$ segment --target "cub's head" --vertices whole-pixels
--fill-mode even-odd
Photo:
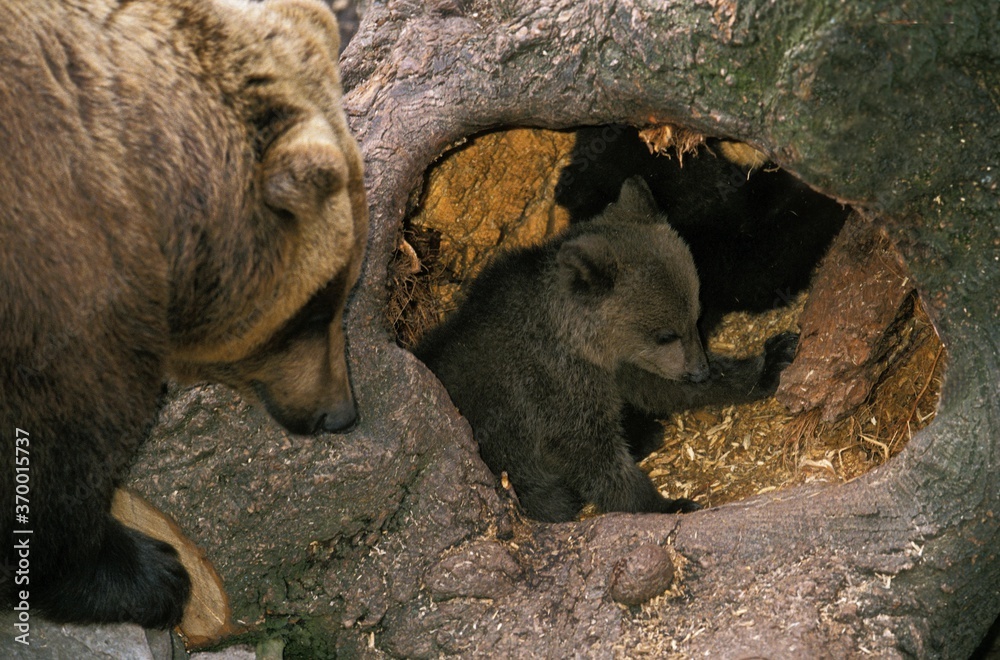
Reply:
[[[689,250],[682,240],[658,213],[648,189],[640,179],[631,179],[624,184],[619,201],[561,245],[556,258],[564,299],[571,301],[560,321],[564,335],[589,361],[614,372],[622,363],[629,363],[670,380],[703,381],[708,375],[708,364],[697,327],[700,310],[698,276]]]
[[[211,330],[179,342],[171,361],[172,371],[184,379],[222,382],[259,401],[286,428],[295,433],[342,430],[355,422],[356,411],[346,362],[342,312],[349,293],[358,278],[369,228],[360,152],[348,129],[341,105],[341,90],[337,64],[339,41],[336,22],[328,8],[312,0],[270,0],[260,4],[215,3],[221,12],[233,12],[231,23],[242,27],[229,33],[219,56],[220,86],[247,136],[242,158],[248,164],[241,224],[233,228],[242,234],[242,254],[256,263],[245,263],[233,256],[223,274],[235,273],[219,287],[219,300],[211,309]],[[223,259],[234,251],[223,245],[213,247]]]

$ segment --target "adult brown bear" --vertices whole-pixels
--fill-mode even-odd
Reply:
[[[261,4],[221,0],[54,1],[0,4],[0,409],[2,522],[6,562],[3,595],[59,621],[94,622],[127,621],[163,628],[179,621],[190,582],[171,547],[120,525],[108,513],[112,493],[155,414],[164,375],[226,383],[261,401],[276,419],[293,432],[335,431],[351,425],[356,414],[348,376],[341,319],[344,302],[359,273],[368,224],[360,157],[342,114],[336,23],[325,5],[305,0],[275,0]]]

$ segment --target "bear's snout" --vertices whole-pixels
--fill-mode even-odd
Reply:
[[[320,413],[315,431],[336,432],[343,431],[353,426],[357,419],[357,412],[356,407],[353,401],[345,401],[337,405],[326,411]]]
[[[298,407],[279,403],[272,390],[260,381],[252,381],[250,389],[274,420],[290,432],[299,435],[311,435],[322,432],[341,432],[352,426],[357,421],[357,412],[353,397],[349,394],[335,403],[324,405],[318,408]]]
[[[697,369],[693,371],[688,371],[685,375],[685,380],[692,383],[702,383],[709,379],[710,371],[707,361],[702,364],[697,367]]]

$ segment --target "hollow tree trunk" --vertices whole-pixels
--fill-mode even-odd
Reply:
[[[892,463],[845,487],[787,492],[683,519],[641,520],[673,538],[676,548],[694,562],[694,579],[687,583],[693,600],[663,625],[702,620],[707,630],[688,644],[688,651],[771,650],[885,647],[891,640],[904,653],[968,654],[1000,610],[1000,532],[1000,365],[998,361],[1000,250],[996,141],[998,128],[997,10],[984,4],[945,8],[929,1],[902,10],[815,2],[810,6],[758,3],[542,2],[432,3],[424,10],[400,2],[374,8],[344,58],[348,113],[366,154],[375,228],[363,291],[355,304],[355,315],[375,317],[383,304],[381,277],[407,197],[430,162],[449,145],[478,130],[508,125],[557,127],[614,122],[645,124],[665,120],[753,142],[820,190],[878,213],[888,220],[933,311],[952,358],[938,420]],[[589,537],[616,536],[639,523],[615,517],[582,526]],[[543,585],[529,592],[570,617],[578,603]],[[538,530],[564,540],[581,533],[577,526]],[[519,618],[512,617],[507,635],[516,637]],[[565,639],[579,639],[582,630],[566,629]]]
[[[343,58],[346,109],[365,156],[373,225],[367,261],[348,314],[349,353],[362,421],[351,434],[312,439],[288,438],[256,412],[232,408],[231,396],[218,390],[196,391],[172,402],[135,473],[139,485],[206,549],[225,579],[238,619],[252,627],[268,614],[344,653],[428,656],[452,652],[544,657],[673,651],[714,657],[826,657],[875,653],[966,658],[1000,611],[1000,204],[1000,119],[1000,25],[996,3],[863,3],[671,2],[547,0],[480,2],[437,0],[426,3],[395,1],[371,6]],[[886,222],[917,281],[951,356],[939,415],[890,463],[844,486],[800,487],[685,516],[609,515],[571,524],[541,525],[519,519],[479,458],[470,432],[436,379],[383,329],[386,271],[408,199],[430,164],[445,150],[477,131],[506,126],[566,127],[616,122],[640,125],[667,121],[753,143],[813,186]],[[650,544],[672,546],[686,596],[658,601],[644,612],[617,604],[609,593],[621,570]],[[214,453],[220,431],[211,420],[221,416],[235,447]],[[256,488],[266,487],[268,502],[246,504]],[[169,455],[187,467],[164,474]]]

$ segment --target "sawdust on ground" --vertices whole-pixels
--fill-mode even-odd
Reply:
[[[869,400],[848,417],[832,424],[820,421],[818,411],[791,415],[773,398],[738,406],[712,407],[688,411],[665,421],[664,446],[639,464],[667,497],[688,497],[708,507],[812,481],[842,483],[855,478],[881,464],[900,452],[914,432],[930,423],[936,412],[943,367],[943,347],[921,305],[917,305],[910,323],[906,349],[888,369],[874,389]],[[720,329],[710,338],[709,351],[745,356],[762,351],[764,340],[780,331],[798,331],[797,320],[805,301],[805,293],[790,307],[759,314],[734,313],[726,317]]]

